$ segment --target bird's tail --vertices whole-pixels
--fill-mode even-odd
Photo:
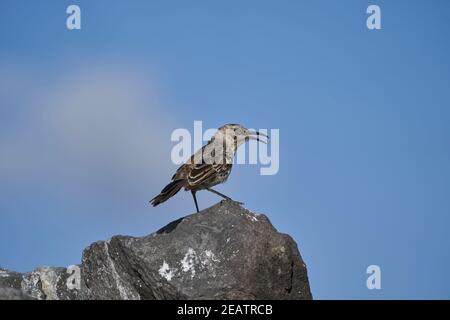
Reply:
[[[180,180],[175,180],[170,183],[166,186],[164,188],[161,192],[160,194],[153,198],[150,202],[153,206],[156,206],[166,201],[177,193],[184,185],[184,179],[178,179]]]

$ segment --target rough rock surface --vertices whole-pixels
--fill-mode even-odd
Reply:
[[[306,267],[301,257],[296,244],[290,236],[277,232],[266,216],[254,214],[230,201],[223,201],[197,214],[190,215],[173,222],[156,232],[144,237],[114,236],[111,240],[95,242],[84,250],[81,264],[79,268],[81,277],[77,281],[74,269],[42,267],[32,272],[21,274],[0,268],[0,299],[203,299],[311,299]]]

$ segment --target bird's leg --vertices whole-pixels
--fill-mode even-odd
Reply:
[[[224,198],[224,199],[231,200],[232,200],[231,198],[211,188],[207,188],[205,189],[220,196]]]
[[[227,200],[229,200],[237,203],[243,205],[241,204],[245,204],[244,203],[236,201],[235,201],[229,197],[211,188],[207,188],[205,189],[220,196]]]
[[[196,191],[191,190],[192,195],[194,200],[197,212],[198,213],[199,213],[199,209],[196,196]]]

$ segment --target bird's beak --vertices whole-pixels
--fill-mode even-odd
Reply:
[[[248,136],[250,140],[255,140],[259,142],[263,142],[263,143],[267,144],[267,141],[265,141],[260,138],[261,136],[266,138],[269,139],[269,136],[266,134],[261,132],[255,131],[250,131],[249,129],[249,136]]]

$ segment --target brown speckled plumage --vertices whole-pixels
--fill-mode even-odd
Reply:
[[[196,192],[200,190],[207,190],[216,194],[226,199],[232,199],[227,196],[211,188],[216,185],[225,182],[231,173],[233,157],[239,146],[251,139],[266,142],[259,138],[260,135],[267,136],[247,129],[237,124],[229,124],[221,127],[206,145],[194,154],[185,164],[181,165],[173,176],[171,182],[155,197],[150,202],[154,207],[166,201],[173,196],[182,188],[192,193],[197,211],[199,211],[196,196]]]

